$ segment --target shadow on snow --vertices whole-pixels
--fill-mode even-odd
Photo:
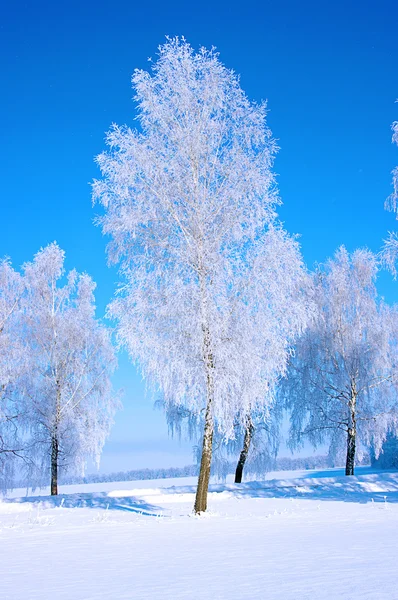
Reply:
[[[4,502],[11,503],[30,503],[41,508],[47,509],[60,507],[65,508],[85,508],[109,510],[118,510],[131,512],[145,516],[164,517],[164,509],[158,506],[149,503],[142,499],[133,496],[127,497],[110,497],[107,492],[96,492],[94,493],[60,494],[56,496],[32,496],[9,499],[5,499]]]
[[[224,494],[226,498],[303,499],[321,501],[335,501],[363,503],[398,503],[398,472],[375,472],[368,468],[357,468],[357,476],[346,477],[343,470],[339,469],[306,472],[304,477],[293,479],[271,479],[263,481],[252,481],[239,484],[213,484],[209,486],[210,497],[219,494]],[[3,500],[9,503],[28,503],[44,508],[86,508],[127,511],[149,517],[168,517],[169,509],[162,506],[162,496],[176,496],[176,502],[181,501],[180,494],[194,495],[197,487],[184,485],[144,490],[132,487],[131,491],[125,490],[119,492],[105,492],[62,494],[55,496],[31,496]],[[159,505],[148,502],[144,497],[158,501]],[[161,493],[157,500],[155,490]],[[192,497],[186,499],[187,503],[191,503]]]
[[[398,472],[375,471],[369,467],[358,467],[356,476],[344,476],[344,469],[334,469],[318,471],[311,471],[296,479],[273,479],[262,481],[252,481],[239,484],[212,484],[209,488],[209,493],[230,493],[232,497],[240,499],[249,498],[303,499],[321,501],[337,501],[363,503],[379,502],[398,503]],[[166,494],[191,493],[195,492],[195,488],[191,486],[186,486],[175,488],[164,488],[161,492]]]

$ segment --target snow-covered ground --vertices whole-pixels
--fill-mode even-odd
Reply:
[[[196,481],[185,479],[96,484],[64,487],[56,499],[47,496],[11,497],[0,502],[0,600],[132,600],[260,599],[275,600],[398,600],[398,584],[396,552],[398,534],[398,473],[375,473],[363,468],[357,470],[358,477],[345,478],[339,470],[273,473],[263,482],[212,484],[209,496],[209,513],[200,517],[191,516]]]

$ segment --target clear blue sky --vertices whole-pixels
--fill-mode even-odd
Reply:
[[[343,242],[349,250],[365,245],[376,252],[387,232],[398,225],[391,214],[383,211],[383,204],[391,189],[391,169],[398,164],[398,148],[391,145],[391,122],[398,119],[398,47],[397,42],[398,2],[394,0],[275,1],[163,2],[137,3],[131,0],[14,1],[1,3],[0,26],[2,142],[0,152],[1,190],[1,215],[0,256],[9,255],[16,267],[30,258],[39,248],[56,239],[67,254],[67,267],[89,272],[97,282],[98,315],[102,315],[115,287],[117,272],[106,267],[104,238],[92,222],[95,212],[91,205],[89,182],[99,174],[92,158],[104,149],[104,134],[112,122],[133,124],[134,110],[130,80],[134,67],[148,68],[147,57],[154,57],[165,35],[183,35],[194,46],[217,46],[223,62],[241,75],[241,84],[251,99],[268,99],[270,126],[281,148],[275,165],[284,206],[280,213],[289,231],[301,234],[302,251],[309,266],[328,257]],[[124,356],[114,384],[125,388],[125,411],[119,415],[104,457],[104,470],[156,465],[165,466],[190,462],[190,445],[167,441],[167,429],[161,413],[153,413],[150,400],[144,398],[143,384]],[[382,291],[390,301],[398,300],[398,285],[385,274],[380,282]]]

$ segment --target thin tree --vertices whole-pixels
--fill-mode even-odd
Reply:
[[[140,130],[114,126],[106,139],[110,150],[97,158],[104,178],[94,183],[94,199],[103,205],[106,213],[99,220],[104,232],[112,237],[108,250],[111,262],[119,262],[124,281],[108,313],[118,321],[118,337],[151,386],[161,391],[166,402],[174,402],[203,415],[204,428],[200,470],[194,511],[206,511],[212,452],[214,425],[227,437],[232,435],[236,417],[252,406],[266,412],[272,399],[272,388],[262,374],[265,361],[277,362],[280,355],[268,353],[258,341],[268,328],[274,337],[276,329],[272,320],[267,325],[265,318],[269,313],[260,292],[261,274],[264,268],[263,240],[276,218],[275,209],[279,202],[271,169],[275,147],[266,123],[266,107],[249,101],[240,87],[238,77],[222,65],[215,50],[200,49],[196,54],[186,41],[175,38],[163,45],[151,72],[136,70],[132,78]],[[297,280],[302,274],[302,262],[293,240],[296,261],[290,267]],[[284,238],[284,232],[275,223],[274,240]],[[291,320],[299,319],[295,312]]]
[[[246,463],[250,448],[254,431],[254,427],[253,420],[251,414],[247,414],[246,419],[245,427],[244,431],[243,446],[239,456],[235,473],[235,483],[241,483],[243,474],[243,470]]]
[[[284,232],[274,230],[272,226],[262,240],[261,259],[261,268],[257,270],[256,275],[260,295],[256,299],[256,303],[262,312],[262,320],[260,326],[259,335],[251,339],[253,352],[261,354],[263,358],[261,370],[262,376],[268,384],[268,390],[272,398],[272,416],[263,412],[255,403],[251,404],[250,399],[245,403],[246,411],[237,422],[237,439],[241,445],[235,475],[235,483],[241,483],[246,462],[250,456],[252,473],[254,464],[256,473],[265,472],[270,466],[276,455],[278,445],[277,424],[280,419],[280,407],[275,404],[277,386],[286,373],[288,359],[293,352],[296,339],[303,333],[314,308],[310,291],[310,281],[301,262],[297,243]],[[237,336],[249,326],[252,316],[245,317],[245,305],[238,313],[235,323]],[[250,452],[254,440],[255,448]],[[253,386],[249,385],[250,394]],[[236,443],[229,446],[236,448]]]
[[[357,449],[372,445],[376,453],[379,453],[389,427],[396,428],[396,416],[395,412],[398,357],[397,339],[398,313],[395,307],[389,307],[378,297],[375,283],[378,269],[376,257],[368,250],[357,250],[350,255],[342,246],[329,261],[313,275],[314,298],[318,307],[318,314],[297,344],[295,354],[292,358],[288,376],[283,389],[291,415],[290,439],[292,447],[298,447],[306,437],[315,446],[329,441],[331,457],[339,454],[345,445],[346,465],[346,475],[353,475]]]
[[[54,242],[37,253],[33,261],[24,265],[26,292],[24,300],[24,317],[25,337],[30,360],[30,375],[27,379],[24,392],[26,399],[26,426],[31,436],[31,454],[41,472],[50,473],[51,495],[57,495],[59,472],[70,470],[83,474],[87,457],[93,458],[98,463],[103,445],[109,433],[117,403],[111,387],[110,376],[115,367],[115,356],[110,337],[110,331],[95,318],[94,290],[96,285],[89,276],[72,271],[66,275],[64,271],[64,253]]]
[[[247,443],[247,428],[242,426],[242,419],[236,419],[233,437],[226,440],[224,435],[218,431],[217,424],[215,424],[212,465],[211,473],[219,479],[224,479],[231,471],[232,460],[236,463],[235,476],[235,483],[241,483],[244,467],[251,474],[262,476],[274,467],[279,446],[279,427],[281,416],[278,405],[273,405],[266,419],[255,415],[250,416],[251,426],[250,439]],[[154,405],[165,412],[170,437],[186,438],[194,443],[193,450],[194,459],[200,467],[203,429],[203,421],[198,414],[190,411],[184,407],[170,402],[166,404],[162,399],[158,399]]]

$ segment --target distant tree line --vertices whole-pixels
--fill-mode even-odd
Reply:
[[[63,485],[88,484],[111,482],[151,480],[167,479],[189,477],[197,477],[198,475],[200,464],[194,464],[181,467],[159,468],[152,468],[138,469],[126,471],[114,472],[107,474],[90,473],[84,476],[61,475],[59,483]],[[312,470],[329,468],[332,466],[342,466],[340,465],[331,465],[329,455],[315,455],[307,457],[277,457],[272,470],[279,471]],[[227,465],[226,471],[218,472],[215,468],[211,474],[218,480],[225,480],[226,476],[235,473],[236,465],[235,461],[230,461]],[[362,459],[358,464],[369,465],[369,455],[365,454]],[[25,481],[15,483],[15,487],[23,487]],[[257,475],[249,470],[248,472],[253,479]],[[260,476],[264,476],[264,471],[261,471]]]

